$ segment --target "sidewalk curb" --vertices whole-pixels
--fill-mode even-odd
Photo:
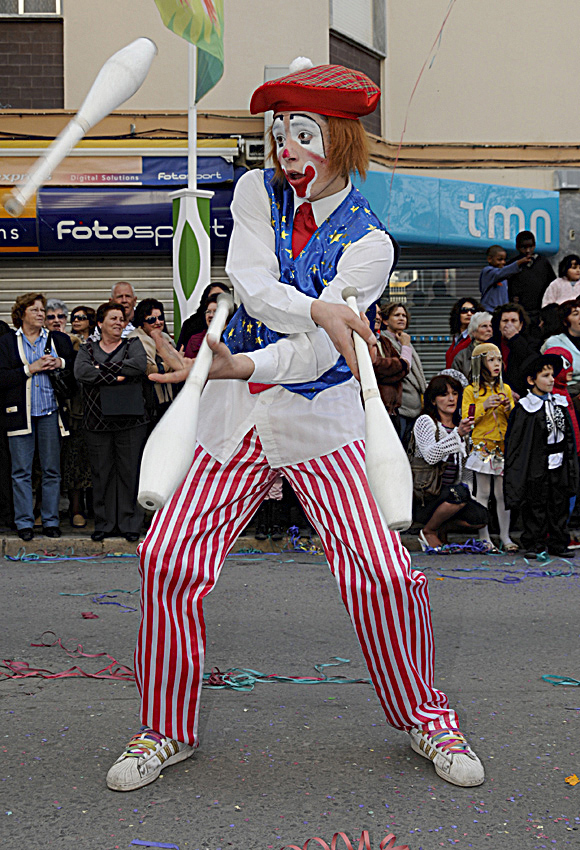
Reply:
[[[47,538],[40,533],[29,542],[22,541],[15,533],[3,535],[0,539],[0,556],[16,557],[22,549],[27,554],[35,553],[40,555],[54,553],[85,556],[92,555],[136,554],[136,544],[130,543],[121,537],[108,538],[101,542],[92,541],[89,535],[79,533],[65,535],[57,539]],[[257,540],[251,535],[238,537],[230,554],[249,554],[253,551],[271,554],[289,554],[303,550],[292,548],[290,536],[284,536],[281,541]],[[420,547],[417,537],[412,534],[402,534],[401,541],[410,552],[420,552]],[[312,545],[318,550],[323,550],[319,536],[313,536],[309,541],[304,537],[301,542],[306,546]]]

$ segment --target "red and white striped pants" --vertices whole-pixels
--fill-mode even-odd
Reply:
[[[197,730],[205,651],[204,597],[213,589],[226,555],[258,507],[277,472],[269,467],[256,430],[248,433],[232,457],[222,465],[198,445],[189,474],[164,509],[157,514],[140,550],[142,617],[135,656],[136,678],[142,701],[141,714],[143,724],[181,742],[198,745]],[[370,492],[364,468],[364,445],[361,440],[320,458],[282,468],[321,540],[332,572],[359,639],[372,681],[389,723],[398,728],[457,729],[457,719],[444,693],[433,687],[433,638],[426,577],[411,567],[409,555],[401,545],[399,535],[386,528]]]

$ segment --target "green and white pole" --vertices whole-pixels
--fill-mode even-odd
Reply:
[[[188,188],[179,190],[171,194],[173,205],[173,277],[174,299],[174,335],[177,340],[183,321],[199,307],[202,292],[209,283],[211,275],[210,222],[210,200],[214,192],[197,189],[197,124],[196,85],[197,47],[190,43],[188,53]]]

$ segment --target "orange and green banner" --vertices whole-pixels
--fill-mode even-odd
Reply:
[[[224,60],[223,35],[224,31],[224,0],[155,0],[164,24],[172,31],[198,48],[197,54],[196,102],[200,100],[219,80],[223,74]]]

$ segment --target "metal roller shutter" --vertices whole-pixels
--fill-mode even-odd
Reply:
[[[133,284],[139,299],[156,296],[165,306],[168,326],[173,329],[172,265],[170,257],[84,258],[75,257],[34,257],[3,259],[0,265],[0,317],[10,323],[10,311],[16,296],[28,291],[41,291],[48,297],[61,297],[70,309],[82,303],[95,307],[109,299],[112,284],[123,279]],[[411,314],[411,339],[420,357],[428,380],[444,367],[444,354],[450,343],[449,328],[449,312],[456,299],[461,296],[479,298],[479,273],[486,260],[479,254],[457,251],[438,252],[434,249],[422,250],[416,246],[403,247],[398,267],[380,302],[385,303],[392,299],[407,304]],[[219,256],[212,263],[212,279],[229,283],[225,270],[225,257]]]
[[[113,258],[101,257],[82,258],[74,256],[47,259],[43,257],[2,260],[0,267],[0,317],[11,324],[10,312],[16,297],[26,292],[39,291],[47,297],[59,297],[67,304],[69,311],[80,304],[96,307],[109,299],[112,285],[124,280],[132,284],[140,300],[146,297],[155,297],[164,304],[168,327],[173,331],[173,295],[171,258],[167,256]],[[212,279],[229,283],[225,270],[225,257],[217,257],[212,264]]]
[[[397,269],[380,302],[397,301],[405,303],[411,315],[410,331],[412,342],[421,359],[427,380],[445,367],[445,353],[451,341],[449,330],[449,313],[454,302],[461,297],[472,297],[479,301],[479,275],[486,258],[480,253],[456,251],[438,251],[434,249],[422,249],[417,246],[402,247],[401,255]]]

